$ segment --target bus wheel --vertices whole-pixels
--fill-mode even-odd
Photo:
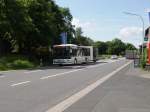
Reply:
[[[63,66],[63,64],[59,64],[59,66]]]
[[[75,59],[74,62],[75,66],[77,63],[77,59]]]

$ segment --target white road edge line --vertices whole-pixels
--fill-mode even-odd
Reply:
[[[129,61],[129,62],[125,64],[119,68],[112,72],[106,76],[100,79],[92,84],[88,86],[84,89],[78,92],[65,100],[56,105],[45,112],[62,112],[68,108],[73,104],[89,93],[94,90],[94,89],[100,85],[113,76],[121,70],[133,62],[134,61]]]
[[[24,84],[30,83],[32,81],[24,81],[26,82],[15,83],[17,84],[12,84],[11,87],[12,87]]]

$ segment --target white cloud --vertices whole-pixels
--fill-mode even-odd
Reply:
[[[138,36],[142,34],[142,28],[138,27],[125,27],[121,29],[119,33],[119,37],[124,38],[132,38]]]
[[[73,18],[72,24],[76,26],[74,27],[82,27],[83,30],[85,34],[91,31],[96,30],[96,28],[97,28],[95,23],[94,20],[88,21],[80,21],[79,19],[75,18]]]
[[[76,26],[77,27],[81,27],[81,24],[79,19],[73,18],[72,24]]]
[[[133,27],[135,26],[131,27],[125,27],[121,29],[120,30],[118,35],[120,39],[121,38],[123,41],[132,43],[133,44],[137,47],[141,44],[142,40],[142,28],[138,27]]]
[[[150,8],[148,8],[144,11],[146,12],[150,12]]]

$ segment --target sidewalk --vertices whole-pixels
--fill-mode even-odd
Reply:
[[[128,72],[118,74],[107,81],[93,91],[66,110],[63,112],[150,112],[150,73],[148,72],[143,71],[137,68],[130,67],[129,71],[126,71]]]

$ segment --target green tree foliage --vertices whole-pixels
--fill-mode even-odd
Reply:
[[[94,42],[91,38],[84,36],[83,37],[83,32],[81,27],[77,27],[75,30],[75,43],[74,41],[75,44],[88,46],[93,44]]]
[[[63,28],[62,26],[62,31],[67,32],[67,37],[68,43],[73,43],[74,41],[74,37],[73,36],[75,33],[74,26],[72,25],[72,21],[73,17],[70,12],[69,8],[63,8],[61,7],[59,8],[63,17],[64,23]]]
[[[125,43],[124,43],[119,39],[115,38],[117,39],[112,40],[110,44],[109,43],[109,48],[108,53],[110,54],[123,55],[125,50],[126,50],[126,48]]]
[[[2,54],[7,53],[11,51],[11,45],[10,41],[12,29],[10,23],[7,19],[7,15],[6,11],[7,9],[6,4],[6,0],[0,0],[0,54]]]
[[[126,50],[137,50],[135,46],[133,44],[129,43],[127,43],[126,46]]]
[[[100,41],[98,41],[94,43],[94,46],[98,48],[98,53],[101,54],[107,54],[107,51],[108,47],[107,43]]]
[[[60,33],[63,32],[67,32],[70,39],[69,40],[73,39],[73,31],[74,33],[73,27],[71,23],[73,17],[72,16],[68,8],[64,8],[60,7],[52,0],[0,0],[0,44],[0,51],[6,51],[7,48],[9,53],[12,49],[10,48],[13,48],[16,52],[21,53],[32,53],[34,49],[35,52],[37,47],[38,48],[43,48],[43,47],[47,48],[52,45],[60,43]]]
[[[83,35],[83,32],[81,27],[76,28],[72,25],[72,21],[73,17],[70,12],[69,8],[60,7],[52,0],[0,0],[0,53],[4,53],[2,54],[14,52],[22,54],[27,54],[40,55],[49,54],[48,51],[49,51],[49,47],[55,44],[61,44],[60,34],[63,32],[67,32],[68,39],[68,43],[71,43],[81,45],[87,45],[85,46],[93,45],[99,48],[99,54],[115,54],[119,55],[123,54],[126,49],[130,50],[131,49],[135,49],[135,47],[131,44],[127,43],[127,44],[123,43],[121,40],[117,39],[107,42],[103,42],[99,41],[94,43],[94,41],[90,38]]]
[[[111,54],[120,55],[124,55],[126,50],[136,50],[136,47],[133,45],[129,43],[125,43],[121,41],[122,40],[115,38],[117,39],[115,39],[111,41],[104,42],[98,41],[94,43],[94,47],[95,45],[98,49],[100,55],[104,54],[108,54],[113,55]]]

